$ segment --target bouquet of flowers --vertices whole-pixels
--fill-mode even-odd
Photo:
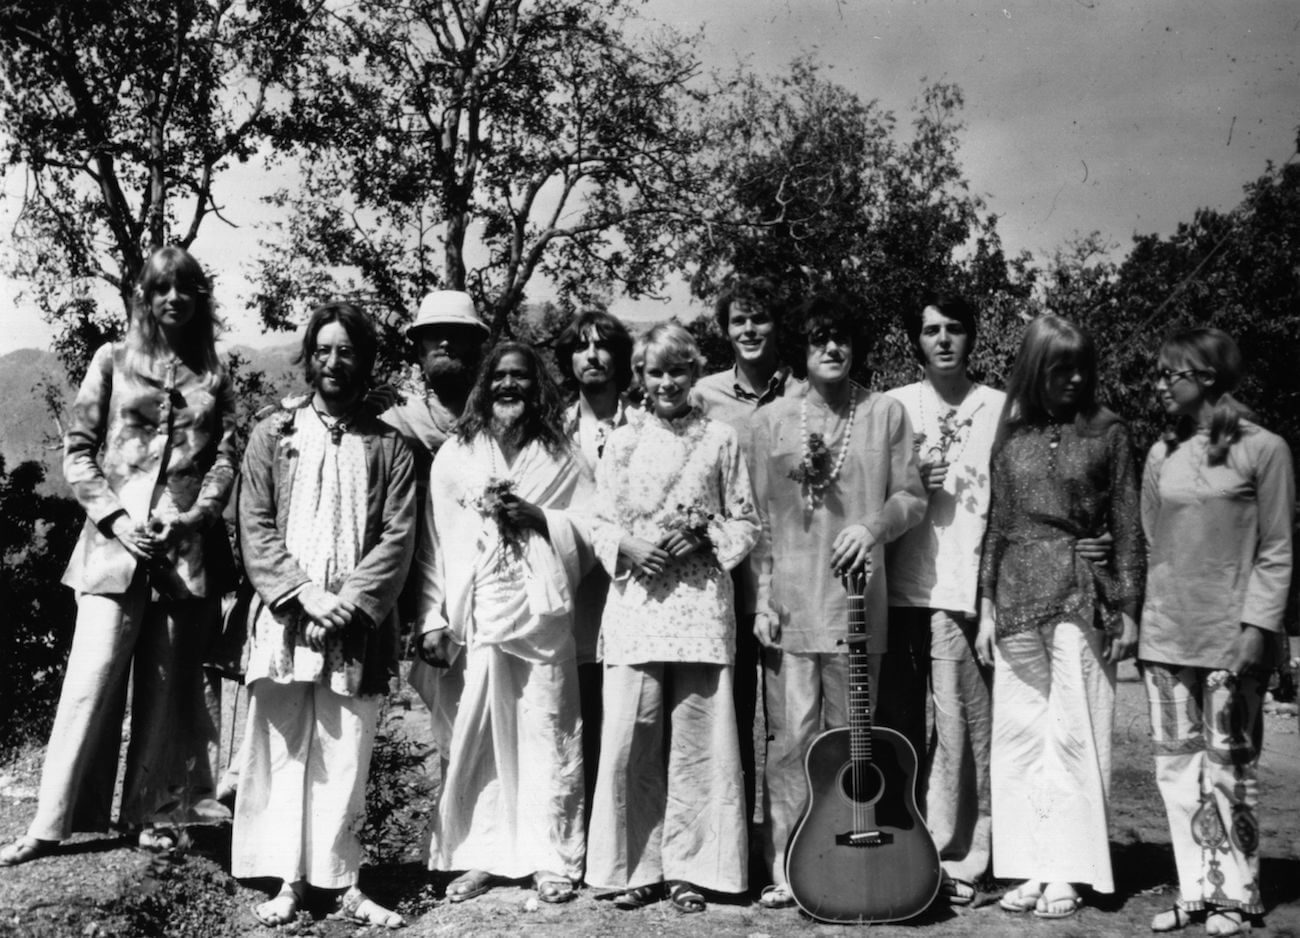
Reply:
[[[482,493],[470,503],[484,518],[495,522],[502,547],[498,568],[523,558],[524,532],[515,525],[507,512],[507,506],[511,500],[517,498],[514,491],[515,485],[512,480],[492,476],[488,481]]]
[[[694,535],[700,542],[708,543],[708,525],[714,519],[714,515],[695,505],[686,506],[679,502],[672,513],[665,518],[662,527],[668,532],[680,531]]]

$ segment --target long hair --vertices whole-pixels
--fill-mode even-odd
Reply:
[[[464,414],[456,427],[457,434],[465,443],[473,440],[478,434],[491,431],[493,405],[491,387],[493,373],[503,358],[510,353],[518,354],[525,360],[533,376],[532,390],[528,393],[520,440],[524,445],[535,440],[540,441],[546,450],[556,456],[568,450],[569,443],[563,432],[564,407],[559,390],[536,350],[531,346],[512,341],[500,342],[490,351],[481,365],[473,388],[467,400]]]
[[[211,282],[197,260],[181,247],[169,245],[154,250],[143,265],[133,291],[131,319],[126,337],[127,365],[138,373],[148,371],[147,363],[166,354],[170,346],[152,312],[152,301],[155,295],[173,284],[181,291],[193,297],[195,307],[193,316],[184,328],[182,346],[173,350],[198,374],[211,378],[221,373],[221,365],[215,349],[215,336],[222,324],[215,314]]]
[[[1194,372],[1184,380],[1195,380],[1210,405],[1208,460],[1209,465],[1221,465],[1226,461],[1229,449],[1241,436],[1241,420],[1253,418],[1253,413],[1232,394],[1242,378],[1243,360],[1237,344],[1227,333],[1215,328],[1195,328],[1176,333],[1165,340],[1159,354],[1160,365],[1171,370]],[[1164,437],[1168,453],[1172,453],[1178,445],[1197,431],[1197,420],[1189,414],[1178,417],[1172,432]]]
[[[577,379],[573,372],[573,355],[586,346],[586,338],[589,333],[609,349],[613,362],[616,386],[621,393],[628,388],[632,379],[632,362],[633,340],[624,324],[614,316],[602,310],[588,310],[577,315],[564,330],[556,341],[556,361],[565,383],[577,387]]]
[[[357,380],[362,387],[369,383],[376,357],[378,344],[376,328],[372,319],[359,306],[343,301],[331,301],[317,306],[312,312],[304,329],[301,346],[293,362],[302,365],[307,384],[314,384],[316,365],[314,357],[319,333],[325,325],[336,322],[343,327],[354,347],[357,357]]]
[[[856,315],[847,298],[830,294],[815,294],[802,302],[790,312],[791,329],[798,340],[798,345],[790,344],[788,363],[796,377],[802,379],[807,378],[807,359],[811,338],[820,331],[827,330],[838,333],[848,339],[851,346],[853,370],[859,371],[867,361],[872,336],[861,318]]]
[[[1094,343],[1088,334],[1072,322],[1050,312],[1034,319],[1027,328],[1008,381],[1007,396],[993,448],[997,452],[1013,431],[1020,427],[1048,424],[1053,418],[1048,407],[1046,393],[1049,374],[1057,367],[1077,367],[1083,380],[1073,418],[1087,423],[1100,411],[1096,397],[1097,375],[1097,357]]]

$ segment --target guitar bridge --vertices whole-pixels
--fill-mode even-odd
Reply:
[[[891,844],[895,841],[892,833],[879,831],[867,831],[865,832],[849,832],[836,835],[835,841],[838,846],[861,847],[872,847]]]

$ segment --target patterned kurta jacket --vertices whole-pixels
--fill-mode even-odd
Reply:
[[[396,431],[374,419],[362,417],[353,428],[364,437],[367,463],[368,493],[364,554],[339,592],[342,597],[356,604],[375,627],[373,632],[357,629],[344,638],[347,648],[365,662],[360,694],[383,693],[398,670],[399,625],[395,611],[396,598],[407,574],[415,545],[416,509],[413,461],[408,445]],[[253,430],[243,462],[238,501],[239,537],[244,568],[257,593],[247,621],[256,622],[258,600],[275,608],[311,580],[286,548],[285,533],[297,456],[293,438],[293,410],[311,404],[303,399],[263,420]]]

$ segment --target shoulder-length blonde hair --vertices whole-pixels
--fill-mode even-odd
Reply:
[[[215,346],[215,338],[221,324],[215,313],[210,280],[196,259],[184,249],[172,244],[154,250],[141,269],[133,294],[131,320],[126,339],[128,362],[140,372],[147,370],[136,366],[162,356],[167,350],[166,341],[152,312],[151,305],[154,295],[173,283],[180,289],[194,297],[195,311],[184,332],[185,347],[174,350],[200,374],[216,375],[221,369]]]
[[[1027,328],[1008,380],[1006,401],[993,449],[998,450],[1012,432],[1022,426],[1044,425],[1054,419],[1048,407],[1046,391],[1049,373],[1058,367],[1067,366],[1077,368],[1083,379],[1075,412],[1072,416],[1076,422],[1090,423],[1100,409],[1096,400],[1097,379],[1097,357],[1094,342],[1084,330],[1069,320],[1055,314],[1048,313],[1035,318]]]
[[[668,321],[654,326],[635,341],[632,357],[632,369],[639,385],[644,388],[644,371],[647,359],[651,353],[658,355],[662,361],[689,365],[692,375],[692,382],[698,381],[703,373],[705,361],[694,338],[688,330],[676,321]]]

